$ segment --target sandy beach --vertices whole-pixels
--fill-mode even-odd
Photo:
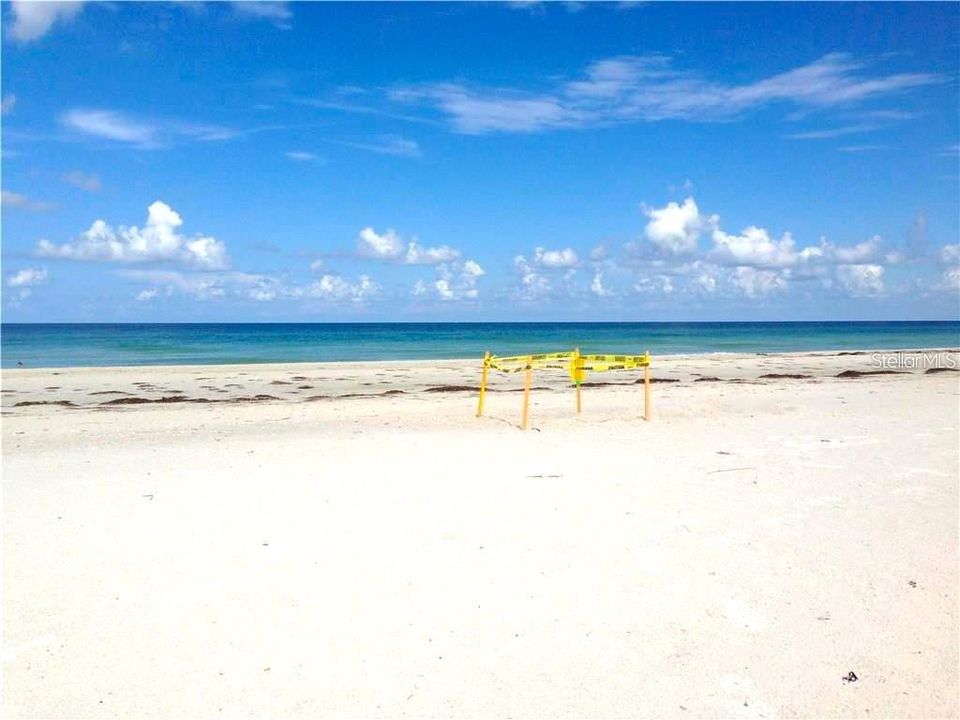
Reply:
[[[563,372],[536,374],[528,432],[518,430],[522,376],[493,374],[484,419],[474,417],[480,361],[404,362],[4,370],[2,375],[3,717],[77,717],[836,717],[949,718],[958,716],[958,447],[960,372],[913,366],[879,374],[874,352],[654,357],[652,421],[643,422],[640,372],[591,374],[579,416]],[[943,352],[939,362],[959,368],[957,352]]]

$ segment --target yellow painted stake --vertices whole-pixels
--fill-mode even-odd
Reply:
[[[484,357],[478,403],[476,416],[481,417],[483,413],[486,388],[488,373],[488,369],[490,353],[486,350]]]
[[[650,418],[650,377],[649,352],[645,352],[647,364],[644,367],[644,420],[649,422]]]
[[[580,364],[580,353],[579,348],[575,348],[572,358],[573,366],[574,370],[573,374],[576,391],[576,410],[579,415],[582,409],[581,400]]]
[[[523,430],[527,430],[528,421],[529,399],[532,380],[532,358],[528,356],[525,374],[524,398],[523,402],[521,426]]]

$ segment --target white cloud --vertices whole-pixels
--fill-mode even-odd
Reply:
[[[872,152],[887,149],[887,146],[874,144],[864,144],[860,145],[856,145],[846,146],[838,148],[839,152],[848,153]]]
[[[321,259],[316,259],[310,263],[309,268],[311,272],[317,272],[324,268],[324,261]]]
[[[914,88],[943,81],[942,77],[927,73],[900,73],[885,75],[869,73],[868,64],[843,53],[833,53],[791,70],[738,86],[709,81],[697,73],[673,68],[670,58],[660,55],[612,57],[589,64],[581,78],[569,82],[557,81],[549,91],[530,92],[514,88],[471,88],[455,83],[428,84],[393,91],[390,96],[396,101],[427,104],[446,116],[455,131],[468,134],[500,132],[537,132],[555,129],[591,127],[629,122],[675,119],[699,122],[730,120],[750,110],[774,104],[784,104],[802,108],[822,108],[853,105],[871,99],[899,94]]]
[[[460,257],[460,252],[450,246],[422,247],[416,237],[406,243],[394,230],[390,229],[380,235],[371,227],[366,227],[358,233],[357,251],[360,256],[374,259],[414,265],[434,265],[451,262]]]
[[[285,156],[290,159],[300,162],[311,162],[317,160],[318,156],[313,153],[302,151],[290,151],[285,153]]]
[[[935,289],[956,293],[960,292],[960,267],[945,270],[942,275],[940,285]]]
[[[316,282],[306,285],[289,284],[279,277],[268,275],[233,271],[215,272],[193,272],[187,273],[169,270],[124,270],[119,274],[134,281],[146,283],[150,286],[142,291],[136,299],[147,302],[163,294],[180,293],[201,301],[219,300],[229,298],[258,302],[310,298],[317,298],[334,301],[353,301],[359,303],[369,296],[377,292],[378,287],[368,276],[360,276],[356,282],[350,282],[334,275],[325,275]]]
[[[607,256],[608,252],[608,248],[604,243],[591,249],[589,256],[590,261],[597,262],[604,260]]]
[[[771,270],[761,270],[751,267],[736,267],[731,279],[733,285],[750,298],[759,297],[786,290],[789,271],[778,272]]]
[[[227,287],[238,283],[239,273],[185,273],[169,270],[125,270],[120,272],[122,276],[135,281],[147,283],[155,287],[145,289],[149,291],[157,287],[162,288],[168,296],[176,291],[199,300],[210,300],[224,298],[227,294]]]
[[[434,265],[454,261],[460,256],[460,252],[448,246],[444,245],[432,248],[427,248],[421,247],[415,239],[410,241],[403,261],[408,264],[419,264]]]
[[[17,288],[34,286],[45,282],[48,276],[48,270],[44,267],[39,268],[26,268],[22,269],[13,275],[7,277],[7,282],[8,286]]]
[[[644,294],[663,295],[671,295],[675,290],[672,279],[666,275],[658,275],[651,277],[645,277],[641,278],[634,284],[633,288],[636,292]]]
[[[344,141],[339,144],[380,154],[404,157],[418,157],[422,154],[418,142],[396,135],[381,135],[368,142]]]
[[[879,235],[875,235],[867,240],[850,247],[836,246],[825,243],[825,254],[839,264],[863,264],[875,258],[878,254],[879,249],[882,243],[882,239]]]
[[[25,195],[5,190],[0,191],[0,192],[0,206],[12,208],[18,208],[36,212],[41,212],[53,209],[57,206],[50,202],[34,200]]]
[[[940,261],[946,264],[955,263],[960,263],[960,243],[949,245],[943,246],[939,254]]]
[[[48,271],[44,266],[40,268],[25,268],[20,270],[16,273],[7,277],[7,283],[8,287],[13,288],[17,300],[21,301],[30,296],[33,288],[47,281]]]
[[[750,225],[738,234],[732,234],[721,229],[719,215],[703,215],[693,198],[687,198],[682,205],[672,201],[662,208],[643,207],[644,212],[650,220],[645,229],[645,236],[654,246],[668,255],[681,256],[694,254],[698,248],[698,241],[702,232],[709,230],[713,247],[708,257],[712,262],[727,266],[744,266],[766,268],[846,264],[861,264],[874,261],[881,255],[882,239],[876,236],[852,246],[835,245],[822,238],[819,245],[798,248],[791,234],[787,231],[778,239],[774,239],[766,228]],[[642,248],[630,244],[627,250],[643,258]]]
[[[11,113],[17,101],[16,95],[12,93],[8,93],[2,96],[2,101],[0,101],[0,114],[5,115]]]
[[[730,235],[717,228],[712,234],[715,259],[722,264],[774,267],[786,267],[796,262],[798,255],[794,249],[794,242],[790,233],[785,233],[779,241],[772,240],[766,229],[750,226],[743,230],[740,235]]]
[[[110,140],[128,143],[147,147],[157,145],[158,128],[150,124],[135,120],[119,112],[108,110],[86,109],[75,109],[67,112],[62,118],[62,123],[68,127],[83,133]]]
[[[702,216],[693,198],[687,198],[681,206],[672,201],[660,209],[643,207],[644,214],[650,219],[645,229],[645,235],[649,241],[664,252],[675,255],[692,254],[697,248],[697,242],[702,231],[716,225],[717,216]]]
[[[705,295],[709,295],[715,293],[717,289],[717,279],[715,270],[698,261],[693,264],[696,274],[692,280],[693,288],[698,292]]]
[[[861,123],[857,124],[826,129],[800,132],[786,135],[785,137],[789,139],[829,139],[868,132],[878,129],[879,125],[872,123]]]
[[[569,127],[575,124],[575,112],[567,108],[556,98],[548,96],[532,96],[517,92],[474,92],[456,84],[447,83],[394,91],[389,95],[392,99],[404,102],[426,102],[435,106],[449,117],[455,131],[465,134],[482,134],[492,132],[535,132],[550,128]]]
[[[358,239],[358,254],[365,257],[388,260],[397,260],[404,252],[405,246],[399,235],[394,230],[388,229],[384,234],[379,234],[371,227],[366,227],[359,232]]]
[[[59,245],[43,240],[38,243],[37,252],[42,256],[74,260],[137,263],[167,261],[204,269],[221,269],[228,264],[226,247],[213,237],[203,236],[186,237],[178,232],[183,220],[171,207],[158,200],[149,206],[147,222],[143,229],[123,226],[115,229],[102,220],[98,220],[75,241]]]
[[[326,274],[317,281],[306,288],[305,294],[310,297],[334,301],[348,301],[359,303],[379,291],[379,286],[366,275],[361,275],[356,282],[350,282],[337,275]]]
[[[130,145],[144,149],[154,149],[166,146],[177,140],[210,141],[218,141],[230,139],[239,135],[239,131],[219,126],[187,123],[176,121],[165,121],[138,119],[118,111],[106,109],[73,108],[60,117],[61,124],[71,130],[94,137]]]
[[[99,192],[102,188],[101,180],[97,174],[86,174],[79,170],[74,170],[63,175],[61,179],[66,183],[88,192]]]
[[[853,264],[851,265],[841,265],[836,268],[837,279],[842,287],[849,295],[857,297],[882,295],[884,291],[883,277],[885,268],[876,264]]]
[[[567,248],[559,250],[548,250],[542,247],[536,247],[533,256],[535,263],[546,268],[571,268],[579,265],[579,259],[577,253],[571,248]]]
[[[590,289],[593,294],[602,297],[607,297],[613,295],[612,291],[603,285],[603,273],[600,271],[596,271],[594,275],[591,284]]]
[[[550,292],[552,288],[550,280],[546,277],[535,270],[528,262],[524,256],[517,255],[514,259],[514,266],[520,276],[520,287],[518,293],[519,299],[529,300],[538,298]]]
[[[412,288],[412,295],[421,297],[432,293],[442,300],[448,301],[461,300],[471,300],[479,298],[479,291],[476,286],[478,279],[486,273],[479,264],[472,260],[468,260],[462,263],[451,262],[438,265],[437,269],[438,279],[431,284],[419,279]]]
[[[292,28],[292,21],[293,14],[287,2],[279,0],[244,0],[237,2],[232,2],[231,6],[236,14],[244,18],[266,20],[279,29],[287,30]]]
[[[13,0],[12,5],[13,21],[9,29],[12,38],[21,42],[29,42],[39,39],[48,33],[55,24],[67,22],[73,19],[83,8],[83,2],[65,2],[22,0]]]

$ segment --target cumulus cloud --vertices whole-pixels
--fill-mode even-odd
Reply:
[[[883,266],[875,264],[854,264],[850,265],[841,265],[836,268],[836,275],[841,287],[850,295],[854,297],[861,297],[882,295],[884,291],[883,277],[885,270]]]
[[[46,282],[48,275],[48,271],[44,266],[39,268],[23,268],[14,274],[7,277],[6,282],[8,287],[12,288],[17,299],[21,301],[30,296],[33,288]]]
[[[589,260],[592,262],[598,262],[606,259],[608,252],[607,244],[601,244],[591,249],[589,256]]]
[[[369,276],[361,275],[354,283],[336,275],[326,274],[306,288],[305,294],[310,297],[334,301],[348,301],[356,303],[360,303],[379,291],[379,287]]]
[[[405,247],[401,238],[394,230],[388,229],[384,234],[379,234],[371,226],[362,229],[358,235],[358,254],[362,256],[377,259],[396,260],[403,254]]]
[[[696,251],[698,240],[702,231],[715,225],[717,221],[717,216],[702,216],[693,198],[687,198],[682,205],[672,202],[660,209],[643,206],[643,212],[650,219],[644,231],[647,239],[661,251],[674,255],[690,254]]]
[[[63,182],[88,192],[98,192],[103,188],[99,176],[93,173],[87,174],[79,170],[75,170],[64,174],[61,178]]]
[[[682,205],[672,202],[661,208],[644,207],[644,212],[650,220],[645,229],[645,237],[664,259],[657,260],[657,255],[644,254],[642,247],[631,245],[627,248],[638,259],[649,264],[655,262],[665,263],[672,257],[689,257],[697,252],[700,235],[709,229],[711,247],[703,256],[710,264],[735,268],[782,269],[793,268],[798,276],[824,275],[832,266],[869,264],[883,260],[888,263],[898,262],[902,257],[894,251],[883,252],[883,240],[878,235],[853,245],[837,245],[822,238],[818,244],[799,248],[790,232],[785,232],[777,240],[766,228],[750,225],[737,234],[721,229],[719,215],[703,215],[692,198],[688,198]],[[743,273],[732,281],[734,286],[758,296],[780,289],[781,283],[766,276]],[[785,281],[790,275],[779,274],[775,277]]]
[[[420,245],[416,236],[408,242],[404,241],[400,235],[390,228],[384,233],[378,233],[371,227],[366,227],[359,232],[357,242],[357,252],[361,257],[413,265],[435,265],[452,262],[460,257],[460,252],[449,246],[425,247]]]
[[[778,272],[771,270],[764,270],[751,267],[736,267],[732,279],[734,286],[740,289],[747,297],[754,298],[768,295],[786,290],[789,271]]]
[[[229,289],[248,285],[250,276],[240,273],[222,273],[208,272],[188,273],[172,270],[125,270],[118,273],[122,276],[134,281],[148,284],[153,287],[144,289],[145,294],[143,298],[137,297],[142,301],[149,301],[159,296],[161,289],[166,296],[178,292],[198,300],[212,300],[226,297]]]
[[[37,251],[40,256],[73,260],[130,263],[172,262],[191,267],[206,269],[218,269],[226,267],[228,263],[227,252],[224,244],[212,237],[199,235],[190,237],[181,234],[178,229],[183,223],[181,217],[168,205],[158,200],[149,206],[146,225],[142,228],[121,226],[115,229],[102,220],[97,220],[77,240],[58,245],[42,239],[38,244]]]
[[[611,290],[604,285],[603,280],[603,274],[600,270],[594,273],[590,288],[590,289],[593,294],[599,297],[607,297],[613,294]]]
[[[520,287],[518,293],[519,298],[525,300],[532,300],[547,294],[551,291],[552,287],[550,280],[545,276],[536,271],[529,263],[524,256],[519,255],[514,258],[514,267],[518,273],[520,278]]]
[[[40,2],[32,0],[13,0],[11,5],[13,20],[9,28],[10,35],[13,39],[25,43],[40,39],[50,31],[56,23],[65,23],[75,18],[83,8],[84,2],[62,2],[48,1]]]
[[[765,229],[751,226],[745,229],[741,235],[730,235],[718,229],[713,234],[717,257],[736,265],[748,265],[785,266],[794,262],[794,243],[789,233],[785,234],[780,241],[773,241]]]
[[[666,275],[658,275],[654,276],[646,276],[639,279],[633,286],[634,291],[646,295],[672,295],[675,289],[672,278]]]
[[[36,200],[32,199],[25,195],[5,190],[0,191],[0,206],[11,208],[18,208],[35,212],[41,212],[50,210],[56,208],[55,204],[49,202]]]
[[[936,289],[948,292],[956,293],[960,292],[960,267],[947,269],[943,272],[940,283]]]
[[[27,287],[39,284],[47,280],[48,272],[46,268],[25,268],[12,275],[7,277],[7,284],[11,287]]]
[[[460,255],[459,251],[445,245],[431,248],[421,247],[415,239],[408,244],[406,253],[404,257],[404,262],[408,264],[420,264],[433,265],[450,262],[457,259]]]
[[[571,268],[579,265],[579,259],[577,253],[571,248],[567,248],[559,250],[548,250],[542,247],[536,247],[534,251],[533,258],[535,263],[545,268]]]
[[[960,263],[960,243],[949,245],[943,246],[939,254],[940,261],[946,264],[956,263]]]
[[[479,291],[476,286],[478,279],[486,273],[479,264],[472,260],[468,260],[462,263],[444,263],[437,266],[438,279],[430,284],[422,280],[418,280],[413,287],[412,294],[416,296],[423,296],[433,294],[440,299],[445,301],[462,300],[471,300],[479,298]]]
[[[292,284],[277,276],[233,271],[187,273],[171,270],[126,270],[119,273],[125,278],[151,286],[142,290],[137,299],[147,302],[163,294],[168,295],[179,293],[199,300],[210,301],[230,298],[258,302],[298,299],[317,299],[333,302],[349,302],[358,305],[379,292],[379,286],[369,277],[363,274],[353,281],[334,274],[325,274],[315,281],[307,284]]]

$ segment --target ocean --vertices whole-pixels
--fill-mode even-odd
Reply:
[[[501,356],[578,348],[584,352],[635,354],[649,350],[652,354],[731,352],[742,353],[876,349],[960,348],[960,321],[937,322],[855,322],[563,323],[395,323],[145,324],[2,324],[0,331],[0,358],[2,367],[33,367],[108,366],[478,358],[487,350]]]

